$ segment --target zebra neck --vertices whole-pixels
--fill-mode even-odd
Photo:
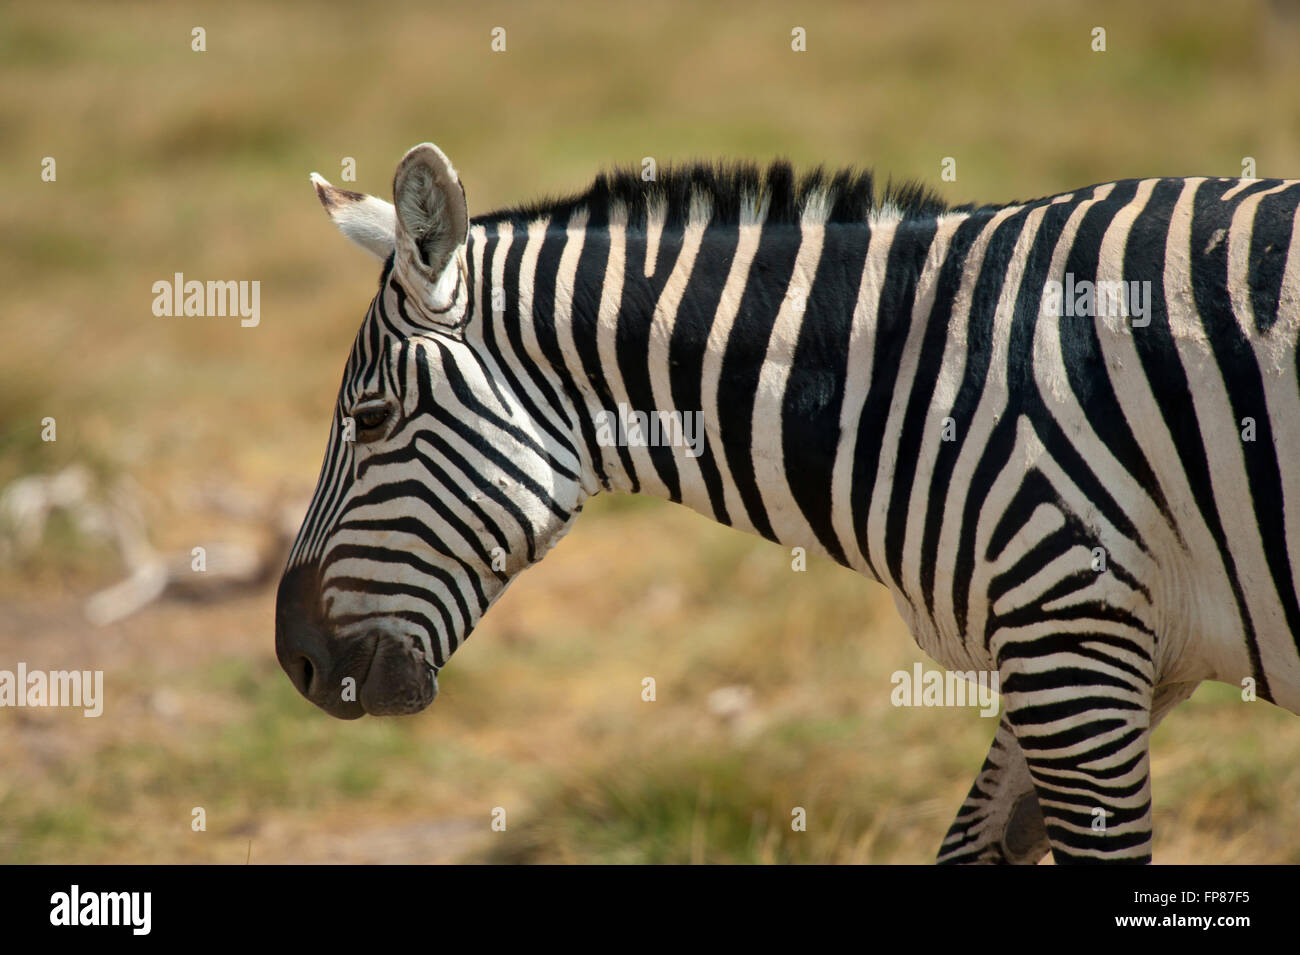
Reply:
[[[628,229],[617,226],[540,231],[530,235],[523,257],[534,299],[530,306],[536,337],[571,403],[593,483],[604,489],[643,493],[685,504],[703,515],[789,546],[801,546],[876,576],[866,556],[862,479],[874,470],[891,395],[873,387],[873,355],[900,353],[911,329],[918,285],[938,229],[934,219],[843,224],[761,225]],[[525,260],[536,249],[532,270]]]

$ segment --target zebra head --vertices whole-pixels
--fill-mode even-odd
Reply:
[[[483,330],[482,278],[475,282],[465,193],[454,168],[439,148],[426,142],[405,155],[394,176],[394,203],[333,187],[316,173],[311,176],[321,203],[342,233],[385,262],[379,286],[348,358],[317,488],[279,583],[276,616],[276,652],[281,665],[302,694],[335,717],[416,713],[434,700],[438,671],[512,579],[549,549],[568,528],[591,488],[566,414],[552,404],[553,419],[537,411],[538,403],[520,400],[521,378],[507,367],[526,358]],[[549,373],[539,360],[521,374],[537,387]]]

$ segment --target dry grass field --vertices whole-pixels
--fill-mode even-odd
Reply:
[[[306,180],[314,169],[338,183],[345,156],[356,160],[356,189],[387,195],[396,160],[417,141],[435,140],[460,168],[473,212],[583,186],[601,165],[727,156],[873,166],[881,176],[921,179],[955,202],[1023,199],[1109,179],[1145,175],[1238,175],[1253,156],[1260,176],[1300,176],[1300,11],[1291,3],[1148,3],[700,4],[671,0],[619,10],[599,2],[351,5],[55,2],[0,7],[0,484],[84,465],[94,498],[136,501],[153,546],[170,552],[266,536],[265,520],[212,504],[221,493],[293,507],[314,485],[343,362],[376,281],[377,266],[334,233]],[[113,545],[59,512],[27,550],[0,526],[0,667],[103,669],[106,701],[98,720],[74,710],[0,709],[0,862],[930,862],[985,753],[995,725],[972,710],[893,708],[889,675],[922,659],[882,588],[824,561],[792,573],[789,552],[655,500],[599,497],[548,560],[518,580],[443,673],[438,701],[416,718],[336,722],[299,697],[274,660],[273,581],[210,599],[166,598],[104,627],[86,620],[85,600],[127,573]],[[1157,862],[1300,863],[1300,719],[1208,684],[1158,729],[1153,744]],[[151,285],[173,276],[261,281],[261,320],[155,317]],[[807,808],[808,832],[791,832],[790,806]],[[807,53],[790,50],[793,27],[807,29]],[[1090,50],[1093,27],[1107,29],[1107,52]],[[957,180],[940,181],[942,157],[956,158]],[[493,807],[507,809],[507,831],[489,829]],[[657,701],[641,701],[643,677],[656,678]],[[57,419],[57,441],[40,440],[44,417]],[[505,53],[490,50],[495,26],[507,29]],[[206,52],[191,51],[193,28],[206,30]],[[41,181],[43,158],[56,159],[56,181]],[[194,808],[206,811],[206,832],[191,829]]]

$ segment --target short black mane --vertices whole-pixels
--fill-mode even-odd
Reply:
[[[680,227],[688,221],[693,195],[706,198],[711,208],[711,224],[739,224],[744,205],[752,206],[756,196],[769,205],[765,223],[798,223],[810,202],[818,202],[826,212],[823,222],[834,223],[861,223],[873,215],[907,218],[932,218],[950,209],[946,202],[920,182],[887,183],[878,195],[872,171],[849,168],[831,172],[820,166],[797,176],[790,162],[779,159],[764,168],[753,162],[703,162],[660,168],[654,181],[643,180],[640,168],[621,168],[600,173],[586,191],[565,197],[547,198],[474,217],[473,224],[513,223],[521,224],[543,217],[563,217],[585,208],[590,226],[608,225],[611,207],[621,203],[627,210],[627,222],[632,227],[645,227],[650,209],[661,209],[665,228]]]

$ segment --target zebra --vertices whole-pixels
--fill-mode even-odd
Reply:
[[[999,675],[1002,714],[988,755],[937,854],[941,863],[1114,862],[1151,861],[1150,732],[1206,679],[1300,714],[1300,612],[1294,574],[1300,535],[1300,444],[1300,263],[1291,237],[1300,208],[1300,181],[1206,178],[1125,179],[1013,204],[949,206],[918,183],[877,187],[870,172],[719,163],[601,173],[585,192],[470,218],[459,173],[434,144],[413,147],[396,167],[392,203],[310,179],[339,231],[383,262],[379,285],[346,364],[320,478],[277,590],[276,653],[301,694],[337,718],[415,713],[435,699],[438,672],[512,580],[551,549],[597,492],[645,493],[680,503],[723,524],[828,558],[886,586],[920,648],[947,669]],[[697,456],[671,443],[602,438],[597,425],[624,411],[699,413],[704,435]]]

